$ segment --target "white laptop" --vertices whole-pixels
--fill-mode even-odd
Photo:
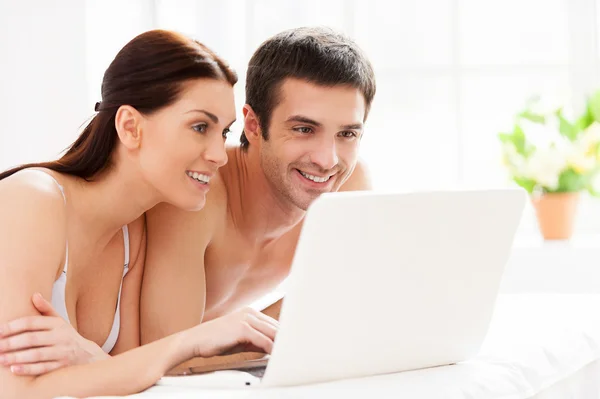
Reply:
[[[324,194],[311,205],[307,213],[286,287],[286,293],[280,317],[280,327],[272,353],[264,362],[248,362],[246,372],[220,371],[181,377],[164,377],[158,385],[204,385],[277,387],[309,384],[453,364],[466,360],[476,355],[486,335],[504,271],[526,200],[526,193],[520,189],[497,189],[402,193],[350,192]]]

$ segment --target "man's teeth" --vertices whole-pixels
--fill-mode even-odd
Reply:
[[[206,184],[209,182],[210,178],[209,176],[195,172],[187,171],[189,172],[186,172],[188,176],[202,183]]]
[[[324,177],[320,177],[308,174],[302,171],[299,171],[302,176],[308,179],[318,183],[322,183],[327,181],[329,180],[331,176]]]

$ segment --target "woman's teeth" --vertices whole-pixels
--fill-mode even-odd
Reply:
[[[204,184],[208,184],[210,177],[206,175],[195,172],[187,171],[189,172],[186,172],[188,176]]]
[[[304,172],[299,170],[300,174],[304,177],[308,179],[318,183],[322,183],[327,181],[329,180],[331,176],[324,177],[320,177],[308,174]]]

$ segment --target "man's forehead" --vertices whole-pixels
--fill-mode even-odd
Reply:
[[[324,123],[354,124],[362,122],[365,114],[365,100],[360,90],[347,85],[327,86],[315,84],[304,80],[288,78],[284,81],[280,87],[273,113],[277,113],[279,118],[286,119],[295,115],[300,115]]]

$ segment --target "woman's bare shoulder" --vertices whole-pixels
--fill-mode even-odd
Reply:
[[[53,203],[64,204],[65,200],[64,195],[55,174],[51,174],[41,169],[25,169],[14,174],[0,181],[0,194],[5,200],[9,200],[26,196],[32,196],[36,199],[46,202]]]
[[[0,181],[0,237],[13,243],[13,245],[24,250],[31,250],[30,245],[42,236],[45,248],[52,249],[53,255],[64,253],[64,244],[66,240],[66,213],[65,200],[60,188],[51,176],[44,173],[24,170]]]

